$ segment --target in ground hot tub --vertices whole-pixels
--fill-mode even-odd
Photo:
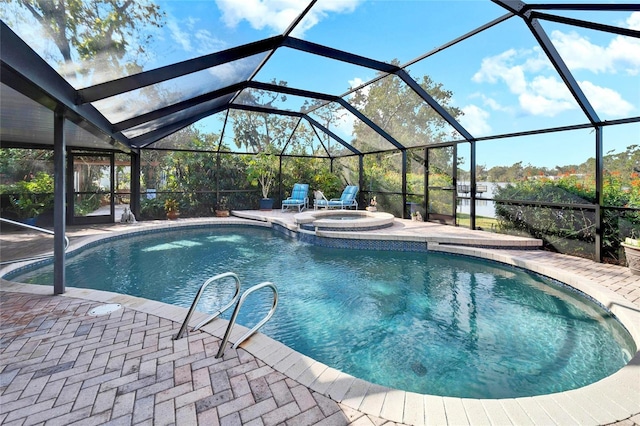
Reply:
[[[394,216],[388,213],[351,210],[327,210],[317,211],[315,210],[296,214],[294,220],[299,227],[306,230],[339,231],[362,231],[380,229],[392,226],[394,221]]]

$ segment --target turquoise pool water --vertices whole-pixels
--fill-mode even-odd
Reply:
[[[211,276],[228,271],[236,272],[242,281],[242,291],[264,280],[276,283],[281,299],[273,319],[260,331],[325,364],[368,381],[395,388],[427,394],[479,398],[502,398],[546,394],[584,386],[614,373],[629,361],[636,348],[626,330],[597,305],[548,280],[521,270],[471,258],[441,254],[331,249],[301,243],[266,228],[228,227],[157,233],[111,241],[85,251],[69,260],[66,274],[68,286],[108,290],[188,307],[200,285]],[[261,319],[271,306],[271,291],[253,294],[245,303],[237,322],[250,327]],[[198,309],[212,311],[229,300],[233,285],[229,282],[219,294],[205,294]],[[11,279],[23,282],[51,284],[54,278],[51,265]]]

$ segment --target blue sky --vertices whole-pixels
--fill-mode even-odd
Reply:
[[[522,21],[514,17],[480,34],[408,67],[409,72],[416,78],[427,74],[453,92],[452,104],[465,112],[460,122],[475,137],[586,123],[586,118]],[[507,13],[489,0],[441,1],[419,0],[320,0],[292,34],[296,37],[387,62],[397,59],[404,64],[481,25]],[[283,32],[308,3],[304,0],[268,0],[158,1],[166,16],[165,28],[139,29],[154,36],[151,48],[142,59],[147,70],[269,37]],[[640,116],[640,40],[543,21],[542,25],[601,119],[615,119]],[[376,71],[280,48],[256,77],[257,81],[269,81],[274,77],[288,82],[289,86],[339,95],[374,77]],[[478,164],[509,165],[517,161],[546,167],[580,163],[593,156],[593,132],[585,130],[491,143],[478,143]],[[254,57],[181,79],[180,84],[184,94],[195,95],[247,76],[263,56]],[[610,13],[562,12],[565,16],[580,19],[593,19],[601,23],[640,30],[640,12],[614,12]],[[640,123],[605,131],[605,151],[622,151],[630,144],[640,144]],[[134,94],[104,101],[95,105],[115,122],[141,111]],[[352,123],[346,120],[335,131],[349,141]],[[26,26],[18,34],[32,34],[32,44],[40,43],[33,27]],[[114,76],[93,75],[92,84]],[[168,82],[162,86],[170,90],[175,82]],[[33,47],[46,53],[48,46]]]

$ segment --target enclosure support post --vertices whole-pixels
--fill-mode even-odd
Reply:
[[[457,211],[458,189],[457,181],[458,171],[457,150],[458,144],[453,144],[452,149],[453,153],[452,154],[452,181],[453,187],[452,196],[453,210],[452,208],[453,218],[453,225],[458,227],[457,216]]]
[[[470,229],[476,229],[476,193],[477,189],[476,186],[477,182],[476,155],[476,141],[470,141],[470,191],[471,189],[470,198]],[[453,159],[456,161],[458,159]]]
[[[429,213],[430,213],[429,209],[430,205],[429,201],[429,176],[430,172],[429,170],[430,166],[429,157],[429,150],[426,146],[424,149],[424,184],[425,206],[425,215],[424,220],[427,221],[429,220]]]
[[[66,198],[65,194],[66,182],[66,166],[65,168],[66,143],[64,135],[64,108],[58,106],[54,113],[54,184],[54,290],[54,294],[64,294],[65,290],[65,245],[66,223],[66,213],[65,206]]]
[[[598,262],[602,262],[602,251],[604,235],[602,207],[604,203],[603,184],[604,173],[603,158],[603,126],[595,126],[595,132],[596,156],[595,160],[596,170],[596,188],[595,227],[596,225],[595,240],[595,260]]]
[[[216,155],[216,165],[215,184],[216,196],[215,201],[216,199],[214,206],[219,202],[220,198],[220,179],[219,181],[220,169],[221,162],[220,155],[219,151]]]
[[[282,155],[278,155],[279,163],[278,177],[279,187],[279,192],[278,190],[280,202],[280,207],[282,207],[282,200],[284,200],[283,188],[282,181]]]
[[[410,208],[408,211],[407,200],[407,180],[406,176],[407,172],[407,153],[406,149],[401,150],[402,156],[402,166],[401,164],[402,172],[402,204],[403,218],[407,219],[411,219],[411,215]]]
[[[131,151],[131,181],[130,208],[135,217],[140,217],[140,194],[141,188],[140,184],[141,164],[141,155],[139,151]]]
[[[360,190],[359,195],[358,194],[359,199],[358,201],[359,205],[364,206],[366,207],[367,203],[364,196],[364,167],[363,158],[363,154],[359,155],[359,178],[358,182]],[[332,165],[333,163],[333,158],[332,160]]]
[[[110,171],[110,221],[115,223],[115,205],[116,201],[117,191],[115,176],[115,156],[114,152],[109,153]]]

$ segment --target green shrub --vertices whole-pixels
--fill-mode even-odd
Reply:
[[[9,194],[10,204],[8,210],[14,213],[21,219],[36,217],[42,213],[53,208],[54,202],[54,184],[53,177],[44,172],[39,172],[29,180],[20,181],[12,185],[4,185],[2,191]]]
[[[140,220],[149,220],[162,219],[166,218],[166,214],[164,206],[165,200],[161,197],[157,197],[152,199],[143,198],[141,201],[140,210]]]
[[[595,207],[591,209],[564,207],[526,206],[504,202],[496,202],[496,214],[499,232],[513,233],[542,239],[546,248],[556,251],[592,258],[596,234],[596,222]],[[591,181],[585,182],[575,176],[565,176],[558,180],[540,179],[532,179],[520,181],[495,190],[495,198],[504,200],[531,201],[546,203],[575,204],[595,204],[595,190]],[[605,255],[618,259],[617,253],[625,236],[635,229],[640,229],[640,212],[627,214],[623,220],[618,220],[617,212],[604,209],[603,217],[602,244]],[[605,206],[618,207],[626,207],[637,195],[638,186],[634,180],[626,183],[621,180],[618,174],[607,174],[603,183],[603,196]]]
[[[85,216],[90,213],[93,212],[99,208],[101,204],[100,200],[100,196],[97,194],[92,194],[88,197],[84,197],[79,201],[74,202],[74,211],[76,216]]]

